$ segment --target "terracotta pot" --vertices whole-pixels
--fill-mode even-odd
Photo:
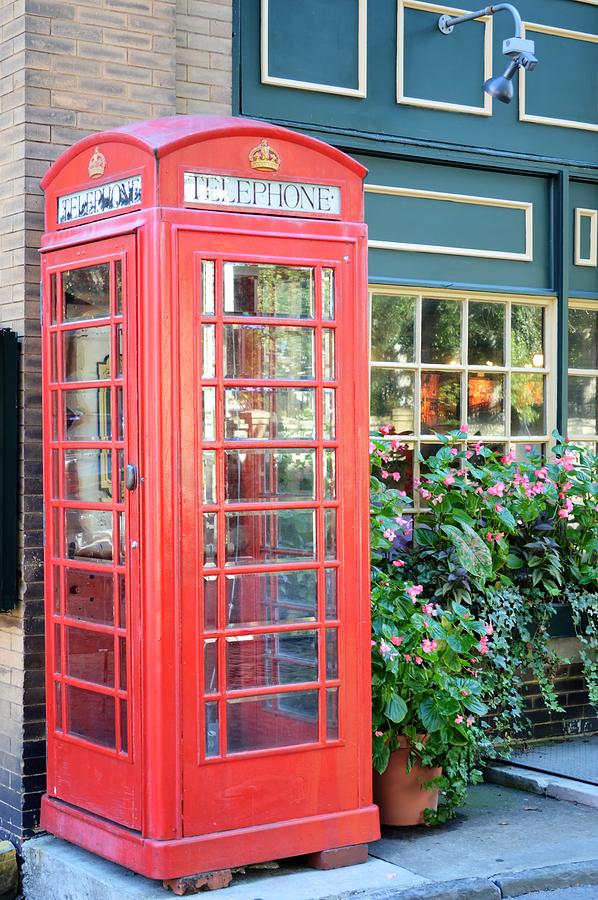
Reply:
[[[381,774],[374,772],[374,800],[380,810],[380,819],[382,824],[396,826],[409,826],[424,824],[423,812],[427,807],[436,811],[438,802],[438,789],[426,790],[423,785],[442,774],[442,767],[422,767],[416,762],[408,773],[407,764],[410,746],[406,738],[400,737],[400,748],[392,752],[387,769]]]

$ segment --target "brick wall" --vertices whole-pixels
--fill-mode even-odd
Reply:
[[[530,679],[526,687],[526,704],[527,714],[532,724],[531,738],[537,740],[558,737],[572,737],[581,735],[598,733],[598,710],[590,704],[579,662],[572,662],[559,668],[556,679],[556,687],[559,703],[565,711],[560,713],[548,710],[539,692],[537,682]]]
[[[0,9],[0,325],[15,328],[21,339],[21,447],[19,477],[21,504],[19,527],[21,603],[15,613],[0,616],[0,832],[19,843],[38,824],[40,796],[44,789],[45,745],[43,670],[43,547],[41,481],[41,415],[38,252],[43,225],[43,199],[38,182],[50,164],[65,148],[92,132],[116,127],[127,122],[181,113],[230,113],[232,0],[85,0],[73,3],[62,0],[5,0]]]

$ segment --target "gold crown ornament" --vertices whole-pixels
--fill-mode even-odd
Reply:
[[[249,152],[249,158],[251,167],[259,171],[278,171],[280,164],[280,158],[278,154],[273,148],[268,145],[266,139],[262,139],[259,145]]]
[[[99,177],[103,175],[105,170],[106,162],[105,156],[101,152],[98,147],[96,147],[89,162],[88,168],[89,176],[92,177]]]

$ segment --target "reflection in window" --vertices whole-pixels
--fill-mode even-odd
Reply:
[[[505,316],[506,308],[504,304],[470,302],[468,316],[468,361],[470,365],[493,366],[503,366],[505,362],[504,357],[504,346]]]
[[[111,439],[111,415],[110,388],[100,388],[96,389],[83,389],[63,391],[65,440],[70,441],[99,441]]]
[[[99,510],[65,509],[65,532],[66,554],[67,558],[72,559],[92,560],[100,562],[112,562],[113,556],[113,535],[112,514],[110,510]]]
[[[504,392],[505,376],[492,374],[485,372],[469,373],[468,380],[468,409],[467,420],[471,429],[480,434],[503,434],[505,427]]]
[[[277,563],[315,560],[315,511],[308,509],[279,510],[226,514],[226,565],[242,565],[266,562]]]
[[[315,439],[315,388],[285,388],[249,387],[225,389],[225,435],[226,439],[241,440],[253,439],[268,440]]]
[[[238,315],[306,319],[314,318],[314,274],[312,268],[307,268],[230,262],[224,264],[223,270],[224,288],[224,315]]]
[[[227,701],[227,741],[228,751],[232,753],[312,743],[318,741],[318,690],[272,694]]]
[[[415,307],[416,301],[415,297],[373,294],[372,298],[371,319],[371,357],[373,361],[387,361],[401,363],[414,362],[415,340]]]
[[[459,375],[450,373],[436,372],[424,372],[421,377],[421,425],[422,433],[444,432],[458,427],[461,417],[461,380]]]
[[[110,326],[76,329],[63,332],[64,381],[91,381],[110,378]]]
[[[110,265],[107,263],[95,266],[76,269],[62,273],[63,309],[63,321],[69,321],[90,319],[110,316]]]
[[[535,436],[544,434],[546,430],[545,415],[545,401],[544,376],[537,374],[513,373],[511,380],[511,431],[516,434],[531,435]]]
[[[436,364],[459,365],[461,358],[461,302],[456,300],[425,298],[422,301],[421,348],[421,359],[422,363]]]
[[[539,305],[531,306],[515,303],[512,307],[511,334],[511,363],[513,367],[536,368],[543,368],[545,364],[544,357],[544,309]]]
[[[296,622],[305,622],[314,621],[317,617],[317,585],[316,572],[311,569],[276,573],[256,573],[226,576],[227,623],[229,627],[245,627]]]
[[[598,304],[588,304],[584,306],[578,305],[569,307],[569,328],[568,435],[574,439],[590,439],[598,440]]]
[[[387,423],[392,423],[397,434],[412,434],[414,427],[414,374],[396,369],[385,369],[376,367],[371,370],[371,402],[370,427],[374,430]]]
[[[259,634],[230,637],[226,638],[226,674],[228,690],[239,690],[318,681],[318,639],[316,631],[288,631],[275,634]]]
[[[598,394],[597,389],[598,379],[590,377],[569,375],[569,429],[571,434],[586,436],[598,434],[598,411],[597,400]]]
[[[234,503],[245,502],[296,501],[315,499],[315,450],[257,449],[225,450],[225,501]]]
[[[224,378],[309,380],[315,378],[314,361],[314,332],[312,328],[256,325],[224,325]]]
[[[115,719],[115,701],[114,696],[96,693],[78,688],[71,685],[65,685],[66,694],[67,726],[67,732],[99,745],[110,748],[115,748],[116,744]]]

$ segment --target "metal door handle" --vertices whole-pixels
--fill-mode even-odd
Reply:
[[[129,464],[126,466],[125,485],[127,490],[131,491],[136,489],[138,481],[137,472],[137,467],[133,464]]]

